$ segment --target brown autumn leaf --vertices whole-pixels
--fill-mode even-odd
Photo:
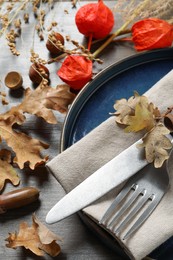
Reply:
[[[35,215],[33,215],[33,221],[37,227],[37,231],[41,242],[41,244],[40,248],[49,254],[49,255],[54,256],[58,255],[60,252],[60,248],[56,241],[62,241],[62,239],[51,231],[44,225],[43,225]]]
[[[39,164],[43,163],[48,159],[47,157],[43,158],[41,156],[41,151],[42,149],[46,149],[50,146],[49,145],[44,143],[25,134],[21,132],[14,131],[12,127],[15,122],[15,118],[16,117],[12,116],[5,120],[1,119],[0,120],[0,137],[5,140],[8,146],[12,148],[16,155],[13,161],[18,164],[21,169],[23,168],[25,163],[28,162],[31,169],[33,169]]]
[[[36,217],[33,213],[32,220],[32,226],[29,227],[27,223],[23,221],[20,225],[18,235],[15,231],[15,233],[9,233],[9,237],[5,240],[9,243],[5,245],[9,248],[26,247],[24,248],[28,249],[38,256],[43,256],[45,252],[52,256],[52,257],[56,256],[60,253],[61,249],[59,245],[56,241],[60,241],[61,240],[59,236],[58,236],[52,232],[36,218]]]
[[[8,161],[6,162],[11,163],[11,152],[9,150],[5,149],[1,149],[0,152],[0,159],[4,161]]]
[[[10,118],[12,118],[13,122],[13,124],[16,123],[19,125],[23,125],[21,124],[24,123],[26,119],[26,117],[24,115],[22,110],[18,108],[20,107],[17,106],[13,106],[15,107],[11,107],[10,110],[9,110],[6,112],[2,114],[0,114],[0,119],[1,121],[6,120]]]
[[[53,88],[47,85],[43,85],[42,83],[34,90],[29,89],[31,88],[27,88],[25,91],[25,96],[23,101],[18,105],[13,107],[8,111],[5,113],[0,115],[0,119],[5,120],[12,116],[14,116],[15,120],[15,124],[16,123],[20,125],[24,122],[26,118],[25,119],[24,113],[32,114],[42,118],[47,122],[51,124],[56,124],[57,120],[52,110],[55,110],[60,112],[61,113],[65,113],[68,111],[68,107],[73,101],[76,95],[71,92],[69,86],[64,84],[63,85],[59,85],[55,88]]]
[[[31,169],[33,169],[38,165],[46,162],[49,157],[42,158],[41,153],[41,149],[46,149],[50,146],[36,139],[34,139],[23,133],[15,131],[12,127],[16,123],[20,126],[26,119],[24,113],[32,114],[42,118],[49,123],[53,124],[57,123],[56,118],[52,110],[56,110],[62,113],[67,112],[69,104],[71,104],[75,97],[75,95],[70,92],[69,86],[65,85],[60,85],[56,87],[58,88],[53,88],[47,85],[43,85],[42,83],[33,91],[28,88],[25,92],[25,97],[23,101],[18,105],[13,107],[8,111],[0,115],[0,142],[2,138],[5,140],[8,146],[12,148],[16,155],[13,161],[18,164],[20,168],[23,168],[25,163],[28,162]]]
[[[47,122],[52,124],[56,124],[57,122],[56,118],[52,110],[54,110],[58,111],[62,113],[67,113],[69,104],[71,104],[75,97],[75,95],[74,94],[70,92],[70,90],[69,86],[65,85],[60,85],[55,88],[53,88],[47,85],[40,84],[37,88],[33,91],[29,88],[26,89],[25,93],[25,97],[21,104],[17,107],[18,112],[19,111],[23,111],[23,113],[27,113],[35,115],[39,117],[41,117]]]
[[[148,105],[148,107],[149,111],[153,113],[153,115],[155,118],[157,120],[161,118],[161,114],[159,109],[157,108],[159,107],[155,107],[153,103],[151,101]]]
[[[154,166],[157,168],[161,167],[165,160],[167,160],[169,157],[168,149],[169,151],[172,147],[171,140],[170,142],[169,138],[165,136],[171,132],[161,123],[158,123],[151,131],[147,132],[145,136],[142,138],[143,142],[143,143],[138,145],[138,147],[144,147],[145,149],[146,158],[149,163],[154,162]]]
[[[10,163],[11,161],[11,152],[5,149],[2,149],[0,152],[0,185],[0,191],[2,190],[4,186],[6,181],[10,181],[14,186],[17,186],[19,184],[20,180],[18,175],[17,174],[17,173]]]

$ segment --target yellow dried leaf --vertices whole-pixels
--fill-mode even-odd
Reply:
[[[135,111],[135,115],[133,116],[128,116],[126,123],[128,125],[125,129],[125,132],[136,132],[141,130],[144,129],[148,130],[148,131],[154,127],[155,123],[155,119],[153,114],[153,110],[151,109],[151,105],[149,105],[147,101],[143,99],[141,99],[141,101],[136,104]]]
[[[31,251],[35,254],[39,256],[43,256],[45,252],[52,256],[57,256],[60,252],[61,250],[59,245],[55,242],[61,239],[53,233],[48,229],[37,219],[35,215],[33,215],[32,221],[32,225],[30,228],[26,222],[22,222],[20,225],[19,229],[19,233],[10,233],[8,238],[5,240],[9,243],[5,245],[9,248],[15,248],[20,247],[22,246]]]
[[[114,109],[117,111],[113,114],[116,116],[116,122],[122,124],[126,125],[127,123],[128,116],[133,116],[135,113],[135,108],[137,103],[143,101],[143,100],[145,101],[148,99],[144,96],[140,96],[136,91],[134,94],[134,96],[130,97],[128,100],[124,99],[117,100],[115,104],[114,105]]]
[[[169,158],[169,154],[167,150],[171,149],[172,147],[171,140],[170,142],[169,138],[165,136],[171,132],[162,124],[160,123],[158,124],[142,138],[143,142],[143,143],[137,146],[142,147],[144,147],[147,161],[150,163],[154,161],[154,165],[156,168],[161,167],[165,160],[166,160]]]

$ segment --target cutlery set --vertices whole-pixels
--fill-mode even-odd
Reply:
[[[141,149],[137,148],[137,144],[141,142],[141,139],[126,149],[117,156],[104,165],[66,195],[49,211],[46,217],[46,221],[48,224],[52,224],[61,220],[79,211],[98,199],[120,184],[126,181],[126,183],[123,188],[111,204],[101,219],[99,224],[108,231],[116,235],[120,233],[124,228],[128,229],[122,239],[128,239],[144,222],[150,215],[156,207],[168,189],[169,183],[169,176],[166,161],[161,168],[156,168],[145,160]],[[135,216],[137,216],[135,222],[133,223]],[[172,140],[171,135],[170,138]]]

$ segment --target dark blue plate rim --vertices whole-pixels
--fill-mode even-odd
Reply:
[[[70,135],[69,130],[73,129],[76,119],[88,100],[100,87],[102,85],[108,81],[112,78],[130,69],[139,65],[145,64],[150,62],[162,60],[166,58],[169,59],[173,59],[173,47],[160,49],[148,52],[140,53],[135,54],[116,62],[104,69],[95,76],[92,81],[85,85],[83,89],[79,93],[71,105],[67,114],[64,121],[60,141],[60,152],[61,152],[68,148],[71,144],[69,146]]]

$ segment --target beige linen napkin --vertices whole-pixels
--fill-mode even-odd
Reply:
[[[141,137],[139,134],[127,134],[115,124],[115,118],[111,117],[79,141],[46,164],[47,166],[55,177],[62,185],[66,192],[68,192],[99,168],[111,159],[120,153]],[[153,213],[134,235],[130,239],[122,240],[120,235],[118,239],[128,253],[131,259],[141,259],[147,255],[157,247],[173,235],[173,159],[169,161],[170,177],[170,186],[169,190]],[[167,109],[167,107],[173,105],[173,70],[163,78],[145,93],[149,100],[159,107],[163,111]],[[85,213],[97,222],[100,220],[120,187],[117,187],[102,198],[88,207],[84,209]]]

